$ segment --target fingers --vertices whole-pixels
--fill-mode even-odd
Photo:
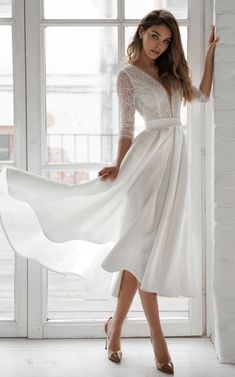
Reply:
[[[102,175],[107,175],[108,173],[108,168],[105,168],[101,170],[98,172],[99,177],[101,175],[104,176]]]
[[[211,27],[211,31],[210,35],[209,40],[210,43],[214,41],[215,37],[215,35],[216,29],[214,23]]]
[[[101,170],[98,172],[98,176],[101,176],[101,180],[106,180],[104,179],[111,178],[109,179],[114,180],[118,174],[119,170],[116,166],[109,166],[111,167],[106,167]]]
[[[208,47],[212,48],[215,48],[217,43],[218,42],[220,38],[219,37],[217,38],[211,42],[210,46]]]
[[[208,41],[209,46],[208,46],[210,51],[211,49],[214,53],[214,48],[215,48],[217,43],[220,39],[218,36],[216,39],[216,33],[215,35],[216,29],[216,28],[214,24],[212,24],[211,27],[211,33],[209,38]]]
[[[209,39],[209,43],[212,43],[214,41],[215,37],[215,29],[214,25],[212,25],[211,32]]]
[[[108,173],[104,174],[101,178],[101,180],[104,180],[110,178],[112,180],[116,178],[116,176],[115,176],[110,173]]]
[[[107,178],[110,174],[111,173],[105,170],[104,170],[100,172],[99,171],[99,175],[103,176],[101,178],[102,180]]]
[[[102,176],[101,177],[102,180],[107,179],[107,178],[112,176],[112,169],[107,167],[98,172],[98,176]]]

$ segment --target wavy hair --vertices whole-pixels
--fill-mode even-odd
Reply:
[[[142,39],[140,39],[139,30],[141,25],[146,30],[150,27],[156,25],[164,25],[170,29],[172,33],[172,38],[167,48],[159,57],[154,60],[155,65],[158,67],[159,76],[163,85],[166,89],[171,99],[172,90],[179,90],[184,101],[184,104],[192,101],[193,97],[192,81],[190,75],[190,70],[186,61],[182,44],[180,32],[176,18],[168,11],[164,9],[159,10],[154,10],[149,13],[141,20],[133,37],[127,48],[127,57],[128,63],[132,64],[138,60],[142,46]]]

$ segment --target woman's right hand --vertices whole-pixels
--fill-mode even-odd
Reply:
[[[98,172],[98,176],[101,176],[101,180],[106,180],[104,179],[111,178],[109,179],[114,180],[117,176],[119,172],[120,167],[115,165],[115,166],[104,167],[103,169]]]

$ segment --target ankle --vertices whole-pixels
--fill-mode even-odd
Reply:
[[[113,331],[121,332],[122,327],[123,323],[123,321],[119,319],[114,316],[113,316],[110,323],[110,327],[114,330]]]
[[[164,334],[161,328],[159,328],[157,329],[151,330],[150,333],[151,331],[151,336],[153,340],[159,340],[163,338],[164,338]]]

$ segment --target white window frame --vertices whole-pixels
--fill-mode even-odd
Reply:
[[[25,111],[16,110],[16,114],[21,121],[18,130],[17,154],[16,165],[36,174],[40,174],[44,171],[51,169],[44,160],[44,152],[46,137],[45,110],[45,79],[44,64],[43,27],[49,25],[91,25],[91,20],[42,20],[42,0],[21,0],[14,3],[16,11],[20,14],[25,3],[25,37],[26,49],[25,60],[21,57],[21,52],[16,50],[23,66],[26,60],[26,75],[25,80],[27,91],[27,106],[22,106]],[[192,153],[191,158],[195,173],[193,177],[192,187],[201,188],[194,195],[193,203],[197,203],[194,209],[195,217],[195,229],[202,252],[201,276],[202,280],[202,297],[190,299],[190,319],[163,320],[161,321],[165,334],[171,336],[181,335],[188,336],[205,334],[206,302],[206,278],[205,265],[206,235],[204,231],[206,223],[206,193],[204,188],[207,176],[205,166],[205,138],[210,136],[208,130],[205,136],[205,109],[203,104],[194,102],[193,106],[188,104],[188,131],[189,141],[194,140],[189,147]],[[47,321],[46,314],[46,298],[47,276],[46,269],[29,259],[28,264],[28,338],[95,337],[103,337],[103,321]],[[179,25],[188,25],[188,61],[192,73],[194,84],[198,86],[202,75],[205,51],[205,24],[204,13],[206,4],[204,0],[193,1],[189,0],[189,15],[190,23],[186,20],[179,20]],[[92,25],[120,25],[118,29],[119,53],[118,58],[119,64],[125,52],[124,29],[126,25],[136,25],[139,20],[124,20],[124,0],[118,0],[118,20],[92,20]],[[146,321],[136,320],[124,325],[123,336],[150,336]],[[17,80],[21,81],[19,87],[23,90],[24,86],[23,81],[22,70],[14,72]],[[92,169],[92,164],[72,164],[71,168],[76,169],[87,166]],[[211,7],[207,7],[207,24],[211,18]],[[64,165],[53,165],[53,169],[63,169]],[[101,167],[104,165],[94,164],[94,168]],[[27,125],[27,143],[25,143],[26,137],[26,123]],[[22,315],[26,309],[21,308]],[[27,158],[25,158],[25,151],[27,151]],[[24,46],[21,51],[25,51]],[[26,301],[24,307],[27,308]]]
[[[13,3],[12,18],[0,19],[0,25],[12,25],[13,66],[14,88],[14,154],[15,158],[14,162],[0,162],[0,170],[3,165],[16,166],[23,169],[27,169],[26,156],[26,107],[25,74],[25,67],[24,18],[24,0],[18,0]],[[0,320],[0,337],[23,337],[27,336],[27,260],[15,254],[14,275],[14,309],[15,315],[13,320]]]

